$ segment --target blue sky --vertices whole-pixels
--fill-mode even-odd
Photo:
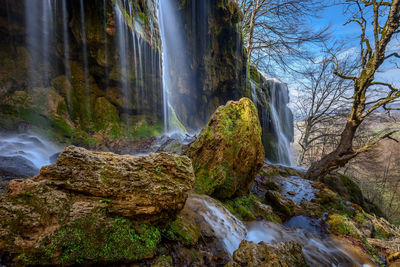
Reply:
[[[360,44],[359,43],[360,29],[359,25],[355,23],[351,23],[344,25],[348,19],[348,14],[344,14],[343,6],[339,5],[335,5],[325,9],[325,10],[318,14],[319,18],[313,18],[309,20],[315,29],[323,28],[329,25],[331,26],[330,31],[332,34],[332,43],[336,40],[340,40],[344,42],[344,46],[343,49],[352,53],[359,53]],[[388,82],[400,87],[400,69],[393,69],[393,65],[385,64],[381,68],[382,71],[376,75],[376,80]],[[395,50],[400,51],[400,42],[399,38],[390,43],[388,50]],[[297,85],[290,82],[288,83],[293,101],[297,94],[296,89]],[[314,45],[309,48],[318,52],[320,48],[317,49]]]

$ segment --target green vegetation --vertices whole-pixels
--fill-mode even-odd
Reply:
[[[225,201],[223,204],[229,211],[237,217],[245,221],[251,221],[257,218],[262,218],[274,222],[281,223],[281,219],[276,215],[270,209],[262,207],[263,203],[263,199],[251,193],[250,194]]]
[[[167,238],[173,241],[183,244],[187,246],[192,246],[196,244],[200,236],[200,229],[196,227],[193,223],[189,221],[182,216],[179,216],[175,221],[171,223],[168,230],[166,230],[166,234]]]
[[[163,126],[161,123],[157,123],[153,125],[146,123],[148,122],[143,122],[142,124],[138,126],[134,131],[133,129],[133,137],[151,137],[161,135],[161,134],[163,131]]]
[[[25,264],[40,264],[53,262],[55,258],[63,265],[81,264],[85,262],[111,262],[139,260],[153,255],[157,250],[161,237],[160,231],[155,227],[151,225],[135,225],[127,219],[118,218],[111,222],[105,222],[99,217],[94,215],[77,220],[69,225],[58,230],[51,236],[43,241],[42,246],[44,249],[44,253],[21,254],[18,259]]]
[[[356,227],[353,223],[347,216],[343,216],[339,214],[330,214],[327,223],[329,226],[329,231],[330,231],[335,234],[340,235],[350,235],[356,238],[359,238],[360,236]]]

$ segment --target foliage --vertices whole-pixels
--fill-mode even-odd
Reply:
[[[344,216],[337,214],[330,214],[327,223],[329,225],[329,229],[332,233],[340,235],[350,235],[356,238],[360,238],[356,228],[352,222],[346,215]]]
[[[91,216],[80,219],[74,222],[70,226],[65,226],[58,230],[51,236],[45,239],[42,244],[45,253],[23,254],[18,258],[26,263],[42,263],[46,262],[50,263],[56,261],[63,265],[81,264],[85,262],[106,262],[133,261],[143,259],[152,255],[157,251],[157,247],[161,239],[160,231],[155,227],[151,225],[134,225],[127,219],[118,218],[111,222],[106,222],[92,214]]]

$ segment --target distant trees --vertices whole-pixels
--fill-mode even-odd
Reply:
[[[319,155],[324,154],[326,149],[338,138],[338,127],[340,130],[347,102],[345,101],[345,97],[352,84],[347,80],[342,79],[333,74],[336,58],[327,55],[321,59],[317,59],[302,71],[298,81],[298,85],[297,89],[298,95],[295,102],[296,110],[300,119],[295,125],[301,135],[298,141],[300,148],[297,160],[297,165],[303,165],[306,153],[316,154],[308,158],[312,161],[318,158]],[[354,67],[351,63],[350,57],[345,57],[341,60],[341,64],[348,74]]]
[[[360,147],[354,148],[353,140],[359,127],[366,118],[372,113],[378,109],[382,108],[388,110],[392,109],[390,105],[400,98],[400,90],[392,84],[382,81],[377,81],[375,76],[384,63],[389,63],[389,59],[400,59],[400,54],[396,52],[387,53],[389,43],[400,31],[400,0],[385,1],[369,0],[344,0],[350,14],[350,18],[347,23],[355,23],[359,25],[360,29],[360,46],[359,67],[350,74],[345,73],[342,66],[339,61],[335,62],[334,74],[344,80],[350,81],[353,87],[351,99],[352,103],[351,109],[348,115],[346,123],[340,137],[339,143],[333,151],[325,156],[319,161],[314,163],[308,170],[306,177],[315,180],[324,176],[331,171],[343,166],[351,160],[361,153],[369,150],[381,140],[392,136],[396,131],[388,131],[368,142]],[[379,87],[380,91],[377,95],[374,89]]]
[[[320,42],[326,39],[327,28],[316,31],[312,30],[310,26],[310,17],[314,17],[322,11],[324,1],[318,0],[237,0],[240,6],[244,16],[241,27],[246,44],[247,57],[251,64],[266,71],[270,70],[270,66],[285,68],[293,68],[293,60],[306,57],[308,54],[306,49],[304,49],[304,44],[311,43]]]
[[[344,171],[347,175],[351,175],[357,182],[359,184],[365,195],[370,201],[377,205],[392,222],[400,223],[400,143],[389,139],[383,141],[376,147],[354,159],[347,165]]]

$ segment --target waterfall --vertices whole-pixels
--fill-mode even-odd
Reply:
[[[25,14],[25,26],[27,30],[26,39],[26,43],[27,49],[30,55],[30,67],[28,71],[29,80],[33,88],[34,87],[45,86],[49,84],[50,74],[49,62],[50,58],[50,50],[52,50],[54,45],[55,31],[54,3],[50,0],[37,1],[25,0],[24,5],[26,11]]]
[[[140,4],[129,0],[101,0],[94,9],[91,2],[83,0],[76,1],[60,0],[29,0],[19,1],[5,0],[5,6],[0,8],[0,16],[6,15],[7,26],[2,28],[6,37],[1,43],[9,55],[4,62],[17,62],[19,69],[11,70],[16,73],[7,80],[4,94],[13,96],[14,92],[22,93],[30,100],[23,113],[18,110],[14,113],[29,123],[49,132],[58,127],[62,131],[66,129],[71,135],[69,128],[81,130],[91,135],[100,129],[104,131],[111,131],[119,136],[133,137],[143,126],[145,136],[148,131],[159,133],[162,129],[162,89],[161,46],[157,21],[156,2],[147,1]],[[96,110],[103,104],[113,111],[112,117],[105,114],[96,114]],[[112,122],[102,122],[103,118],[113,118]],[[41,94],[53,97],[49,99],[38,96]],[[42,125],[36,124],[38,119]]]
[[[290,123],[291,119],[288,110],[289,109],[285,106],[289,103],[288,90],[287,86],[281,82],[275,79],[268,79],[267,82],[269,86],[271,95],[270,103],[271,119],[273,123],[277,137],[277,141],[278,163],[286,164],[290,166],[294,164],[291,156],[290,143],[288,135],[288,128],[290,127]]]
[[[184,77],[186,74],[191,72],[188,59],[186,57],[187,45],[184,36],[185,36],[183,22],[177,5],[177,1],[171,0],[159,0],[158,12],[160,24],[160,33],[162,42],[163,82],[163,98],[164,126],[165,132],[185,131],[184,127],[180,123],[176,115],[175,105],[181,101],[177,92],[179,83],[185,87],[193,86],[193,84],[185,83]],[[185,88],[186,90],[190,90],[192,88]]]
[[[146,110],[152,110],[156,115],[158,108],[155,100],[157,96],[155,81],[155,77],[150,76],[159,72],[157,65],[161,61],[160,54],[154,49],[150,49],[145,43],[141,35],[143,30],[137,21],[137,16],[133,2],[125,0],[117,0],[114,5],[114,9],[116,16],[116,47],[118,48],[119,58],[118,62],[120,70],[120,77],[123,97],[125,102],[124,106],[129,110],[129,106],[136,105],[134,113],[141,114]],[[131,126],[129,121],[125,118],[128,129]]]
[[[216,236],[221,242],[227,252],[232,255],[235,250],[239,247],[241,241],[245,239],[246,235],[246,228],[244,224],[227,210],[225,207],[212,198],[208,196],[204,195],[191,195],[190,198],[192,202],[196,202],[205,208],[198,211],[201,216],[202,216],[215,232]]]
[[[263,142],[265,149],[267,160],[273,163],[277,163],[289,166],[293,165],[292,153],[290,148],[290,144],[293,138],[293,120],[291,111],[287,105],[289,102],[289,94],[287,85],[274,78],[269,78],[264,74],[259,72],[259,77],[260,82],[257,85],[254,81],[250,80],[251,96],[253,101],[257,107],[259,112],[260,121],[263,131]]]

